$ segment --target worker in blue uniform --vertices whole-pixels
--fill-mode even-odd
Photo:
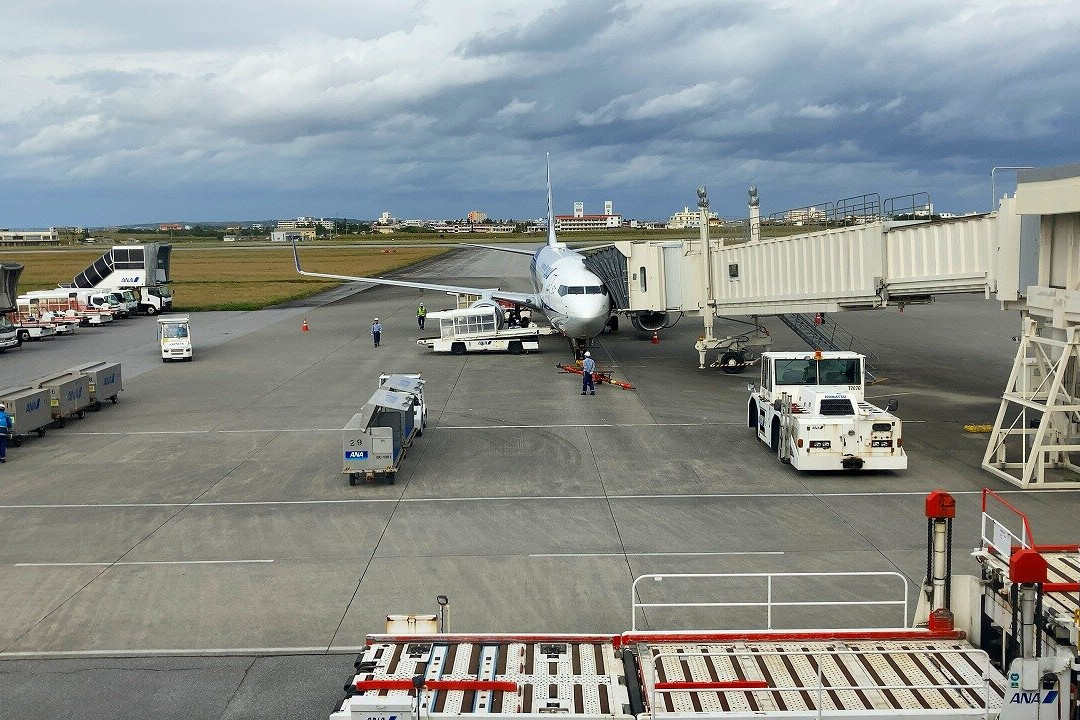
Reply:
[[[375,318],[372,327],[371,332],[375,348],[379,347],[381,340],[381,336],[383,327],[378,318]]]
[[[583,370],[583,381],[581,395],[585,395],[587,390],[590,395],[595,395],[595,387],[593,375],[596,367],[595,362],[591,356],[591,352],[586,351],[584,355]]]
[[[0,463],[6,463],[6,453],[8,440],[12,431],[12,421],[6,410],[6,405],[0,402]]]

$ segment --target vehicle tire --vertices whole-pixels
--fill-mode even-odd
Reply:
[[[76,416],[80,419],[84,418],[85,412],[85,411],[81,409],[76,412]]]
[[[22,436],[16,435],[11,438],[11,442],[13,447],[21,447],[22,443]]]
[[[419,437],[423,435],[423,432],[422,427],[420,428],[418,428],[416,432],[416,436]]]
[[[396,474],[394,473],[389,473],[388,476],[388,484],[391,485],[395,485],[396,479]]]
[[[778,454],[780,441],[780,429],[778,420],[773,422],[771,430],[769,449],[773,452]]]
[[[146,309],[146,315],[151,316],[157,315],[158,311],[156,307],[152,305],[148,305]]]
[[[518,341],[511,341],[508,346],[508,352],[513,355],[518,355],[522,353],[522,343]]]
[[[349,476],[349,482],[350,486],[355,486],[357,483],[357,474],[355,473],[350,473]]]
[[[734,351],[727,351],[721,357],[719,361],[719,367],[724,373],[731,374],[736,374],[742,372],[746,365],[745,357],[741,353]]]
[[[748,422],[748,427],[754,430],[756,436],[756,431],[758,424],[758,410],[756,401],[751,400],[748,406],[748,414],[747,418]]]
[[[191,362],[193,360],[193,356],[189,356],[185,358],[186,363],[187,362]]]
[[[62,417],[56,421],[56,426],[59,428],[64,428],[66,424],[66,419]]]
[[[113,395],[110,399],[113,404],[117,404],[118,402],[118,395]]]
[[[20,330],[18,333],[18,345],[21,346],[22,344],[30,339],[30,335],[29,331],[25,330]]]
[[[95,412],[99,412],[102,408],[102,404],[100,401],[96,401],[91,407],[92,411]]]
[[[43,438],[44,437],[46,433],[46,429],[43,427],[36,429],[39,438]]]
[[[455,355],[464,355],[466,352],[466,345],[462,342],[454,342],[451,346],[451,353]]]

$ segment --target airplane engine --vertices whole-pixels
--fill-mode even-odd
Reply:
[[[668,313],[664,312],[641,312],[630,316],[631,322],[635,328],[641,331],[650,332],[657,331],[667,326],[668,318]]]

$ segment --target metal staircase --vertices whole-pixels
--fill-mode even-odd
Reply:
[[[821,350],[857,352],[865,356],[869,379],[871,375],[868,370],[877,363],[873,353],[866,344],[859,340],[836,322],[825,315],[820,324],[816,323],[814,314],[783,314],[776,316],[812,348]]]

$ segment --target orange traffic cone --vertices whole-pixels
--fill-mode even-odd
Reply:
[[[302,324],[301,330],[305,333],[309,331],[309,327],[308,322],[306,318],[304,318]]]
[[[654,331],[652,336],[651,343],[654,344],[659,344],[659,339],[657,331]]]

